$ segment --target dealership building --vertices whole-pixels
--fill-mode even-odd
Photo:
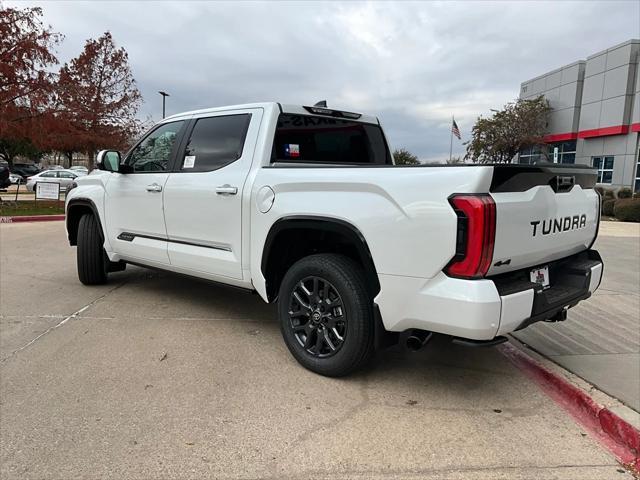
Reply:
[[[598,169],[598,185],[614,189],[627,187],[640,192],[640,155],[638,139],[640,135],[640,40],[634,39],[612,47],[575,62],[523,82],[520,89],[520,98],[529,100],[543,94],[552,109],[545,139],[548,158],[558,163],[576,163],[592,165]],[[534,163],[546,159],[544,148],[536,147],[521,152],[518,161],[522,163]]]

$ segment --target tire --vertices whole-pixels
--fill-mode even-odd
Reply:
[[[78,227],[77,238],[77,263],[78,277],[81,282],[86,285],[97,285],[106,283],[107,279],[105,256],[101,231],[100,227],[96,218],[93,214],[86,214],[81,217]]]
[[[295,263],[286,273],[279,289],[278,314],[281,330],[285,343],[293,356],[304,367],[323,376],[338,377],[347,375],[364,366],[374,354],[374,326],[373,305],[361,267],[348,257],[334,254],[316,254],[304,258]]]

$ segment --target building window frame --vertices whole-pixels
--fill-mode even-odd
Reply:
[[[636,169],[633,187],[634,192],[640,192],[640,146],[638,146],[636,158]]]
[[[611,155],[604,155],[600,156],[596,156],[592,157],[592,166],[597,169],[597,184],[612,184],[614,167],[615,161],[615,156]]]

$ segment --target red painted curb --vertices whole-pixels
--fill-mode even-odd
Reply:
[[[0,223],[11,223],[28,222],[51,221],[59,221],[65,219],[65,215],[33,215],[29,216],[8,216],[0,217]]]
[[[640,470],[640,431],[607,408],[600,405],[584,391],[571,383],[562,376],[551,371],[517,348],[509,344],[503,344],[498,347],[502,354],[540,385],[545,391],[550,396],[562,406],[581,424],[587,429],[607,447],[621,463],[633,469],[637,472]]]

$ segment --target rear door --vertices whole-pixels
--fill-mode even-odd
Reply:
[[[172,265],[187,270],[236,279],[242,279],[241,251],[241,223],[243,212],[243,192],[252,161],[258,132],[263,113],[263,109],[246,109],[212,114],[192,120],[189,132],[177,160],[175,171],[170,175],[165,187],[165,215],[168,239],[168,253]]]
[[[105,207],[107,232],[112,246],[116,252],[129,259],[162,264],[169,264],[167,249],[167,237],[163,211],[163,198],[164,188],[174,161],[180,137],[187,121],[177,121],[159,125],[148,134],[132,149],[123,162],[131,173],[113,173],[106,185]]]
[[[577,253],[590,247],[597,233],[599,218],[599,197],[595,189],[596,171],[590,167],[574,166],[509,166],[495,166],[491,193],[496,205],[496,227],[493,260],[489,275],[502,273],[541,264]]]

